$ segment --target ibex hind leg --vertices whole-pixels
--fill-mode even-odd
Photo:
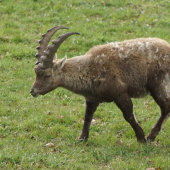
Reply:
[[[169,90],[166,90],[170,87],[166,88],[165,84],[162,84],[152,83],[153,85],[150,91],[152,96],[156,102],[159,106],[161,110],[161,114],[157,122],[156,123],[151,129],[147,137],[147,141],[151,142],[155,140],[156,136],[158,135],[160,131],[162,126],[168,118],[169,117],[170,109],[170,94]]]
[[[143,130],[139,125],[137,122],[133,113],[133,105],[131,99],[129,95],[125,93],[126,94],[123,94],[116,99],[115,102],[120,109],[123,113],[125,120],[131,125],[135,132],[137,139],[138,142],[146,142],[145,135]]]

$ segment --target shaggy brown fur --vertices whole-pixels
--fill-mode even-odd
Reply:
[[[164,121],[168,118],[170,110],[169,82],[170,64],[170,46],[166,41],[156,38],[140,38],[132,40],[116,43],[111,43],[94,47],[88,51],[85,55],[80,56],[69,59],[57,59],[53,60],[53,65],[51,68],[43,69],[38,66],[40,65],[35,66],[36,79],[31,91],[32,96],[43,95],[58,87],[63,87],[73,92],[84,96],[86,101],[86,106],[84,126],[80,138],[82,140],[87,140],[89,136],[89,129],[93,115],[100,103],[105,102],[110,102],[114,101],[123,113],[125,120],[131,125],[135,132],[138,141],[142,142],[146,141],[144,132],[137,122],[133,113],[133,106],[131,98],[135,98],[142,97],[150,93],[160,107],[161,111],[161,116],[155,125],[151,130],[147,138],[149,141],[153,141],[159,132]]]

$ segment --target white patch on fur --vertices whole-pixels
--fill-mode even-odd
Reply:
[[[119,45],[116,41],[115,43],[111,42],[113,43],[108,43],[111,44],[114,48],[118,49],[116,48],[119,48]]]
[[[133,41],[129,42],[124,41],[124,43],[112,43],[112,46],[115,48],[111,48],[112,53],[113,51],[117,51],[118,53],[119,58],[124,59],[130,56],[135,52],[137,53],[135,54],[142,56],[147,57],[148,60],[152,60],[153,59],[157,60],[161,57],[159,53],[160,53],[158,47],[154,48],[154,42],[151,42],[152,39],[147,39],[149,40],[145,42],[139,41],[141,40],[137,41]],[[166,58],[167,56],[162,59],[164,60],[168,59]]]
[[[119,45],[116,41],[115,46],[115,48],[119,48]]]
[[[124,59],[128,57],[129,53],[129,52],[132,50],[127,47],[127,49],[125,48],[121,45],[120,45],[118,53],[119,57],[119,58]],[[130,44],[129,43],[129,45],[130,45]]]
[[[123,52],[124,50],[124,48],[122,47],[120,47],[119,51]]]
[[[139,45],[143,45],[143,43],[139,41],[136,43]]]
[[[169,58],[168,54],[167,56],[166,54],[163,58],[164,61],[168,60]]]
[[[152,58],[158,59],[158,57],[159,56],[155,55],[155,51],[152,50],[150,44],[150,42],[146,42],[145,46],[146,45],[148,59],[151,60],[152,60]]]
[[[150,50],[150,42],[146,42],[146,48]]]
[[[170,77],[168,73],[165,75],[165,77],[162,83],[165,88],[165,91],[167,95],[166,97],[169,98],[170,88]]]
[[[132,51],[135,44],[133,43],[129,43],[128,47],[129,46],[131,49],[132,47]]]
[[[95,63],[100,63],[98,64],[103,65],[104,61],[109,58],[105,58],[107,57],[103,52],[101,55],[97,55],[95,59],[94,60]]]
[[[158,46],[155,53],[158,53],[159,51]]]
[[[119,53],[119,57],[122,59],[126,58],[127,56],[123,54],[120,52]]]
[[[107,56],[103,53],[102,52],[101,57],[105,57]]]
[[[99,58],[99,56],[98,54],[94,60],[95,63],[97,63]]]
[[[100,81],[106,81],[106,78],[99,78],[101,79],[97,79]]]
[[[137,43],[139,52],[142,52],[140,53],[145,54],[145,52],[144,43],[138,42]]]

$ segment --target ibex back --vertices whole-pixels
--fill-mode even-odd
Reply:
[[[62,87],[85,97],[86,103],[85,117],[83,129],[79,139],[82,140],[87,140],[89,136],[89,129],[93,115],[100,103],[105,102],[110,102],[114,101],[115,103],[123,113],[125,120],[131,125],[135,132],[138,142],[146,142],[145,136],[144,132],[137,122],[133,113],[133,106],[131,98],[137,98],[142,97],[150,93],[151,95],[159,106],[161,110],[161,115],[158,121],[152,128],[147,138],[148,141],[153,141],[161,129],[161,127],[169,115],[170,109],[170,93],[169,89],[170,75],[169,77],[170,69],[170,46],[166,41],[156,38],[142,38],[115,43],[111,43],[94,47],[88,51],[85,55],[80,56],[69,59],[64,58],[58,60],[55,54],[63,41],[69,36],[78,33],[76,32],[67,33],[61,36],[59,36],[57,40],[52,41],[52,45],[47,46],[53,34],[60,29],[67,29],[67,27],[57,26],[47,31],[47,32],[39,42],[40,46],[37,47],[38,53],[36,56],[38,60],[34,69],[36,74],[36,79],[30,92],[33,97],[37,97],[39,95],[43,95],[53,90],[58,87]]]

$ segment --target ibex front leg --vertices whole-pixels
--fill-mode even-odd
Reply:
[[[97,108],[99,104],[100,103],[94,103],[86,101],[86,105],[85,116],[84,124],[82,132],[79,138],[79,140],[87,140],[89,136],[89,130],[90,126],[93,116],[93,115]]]

